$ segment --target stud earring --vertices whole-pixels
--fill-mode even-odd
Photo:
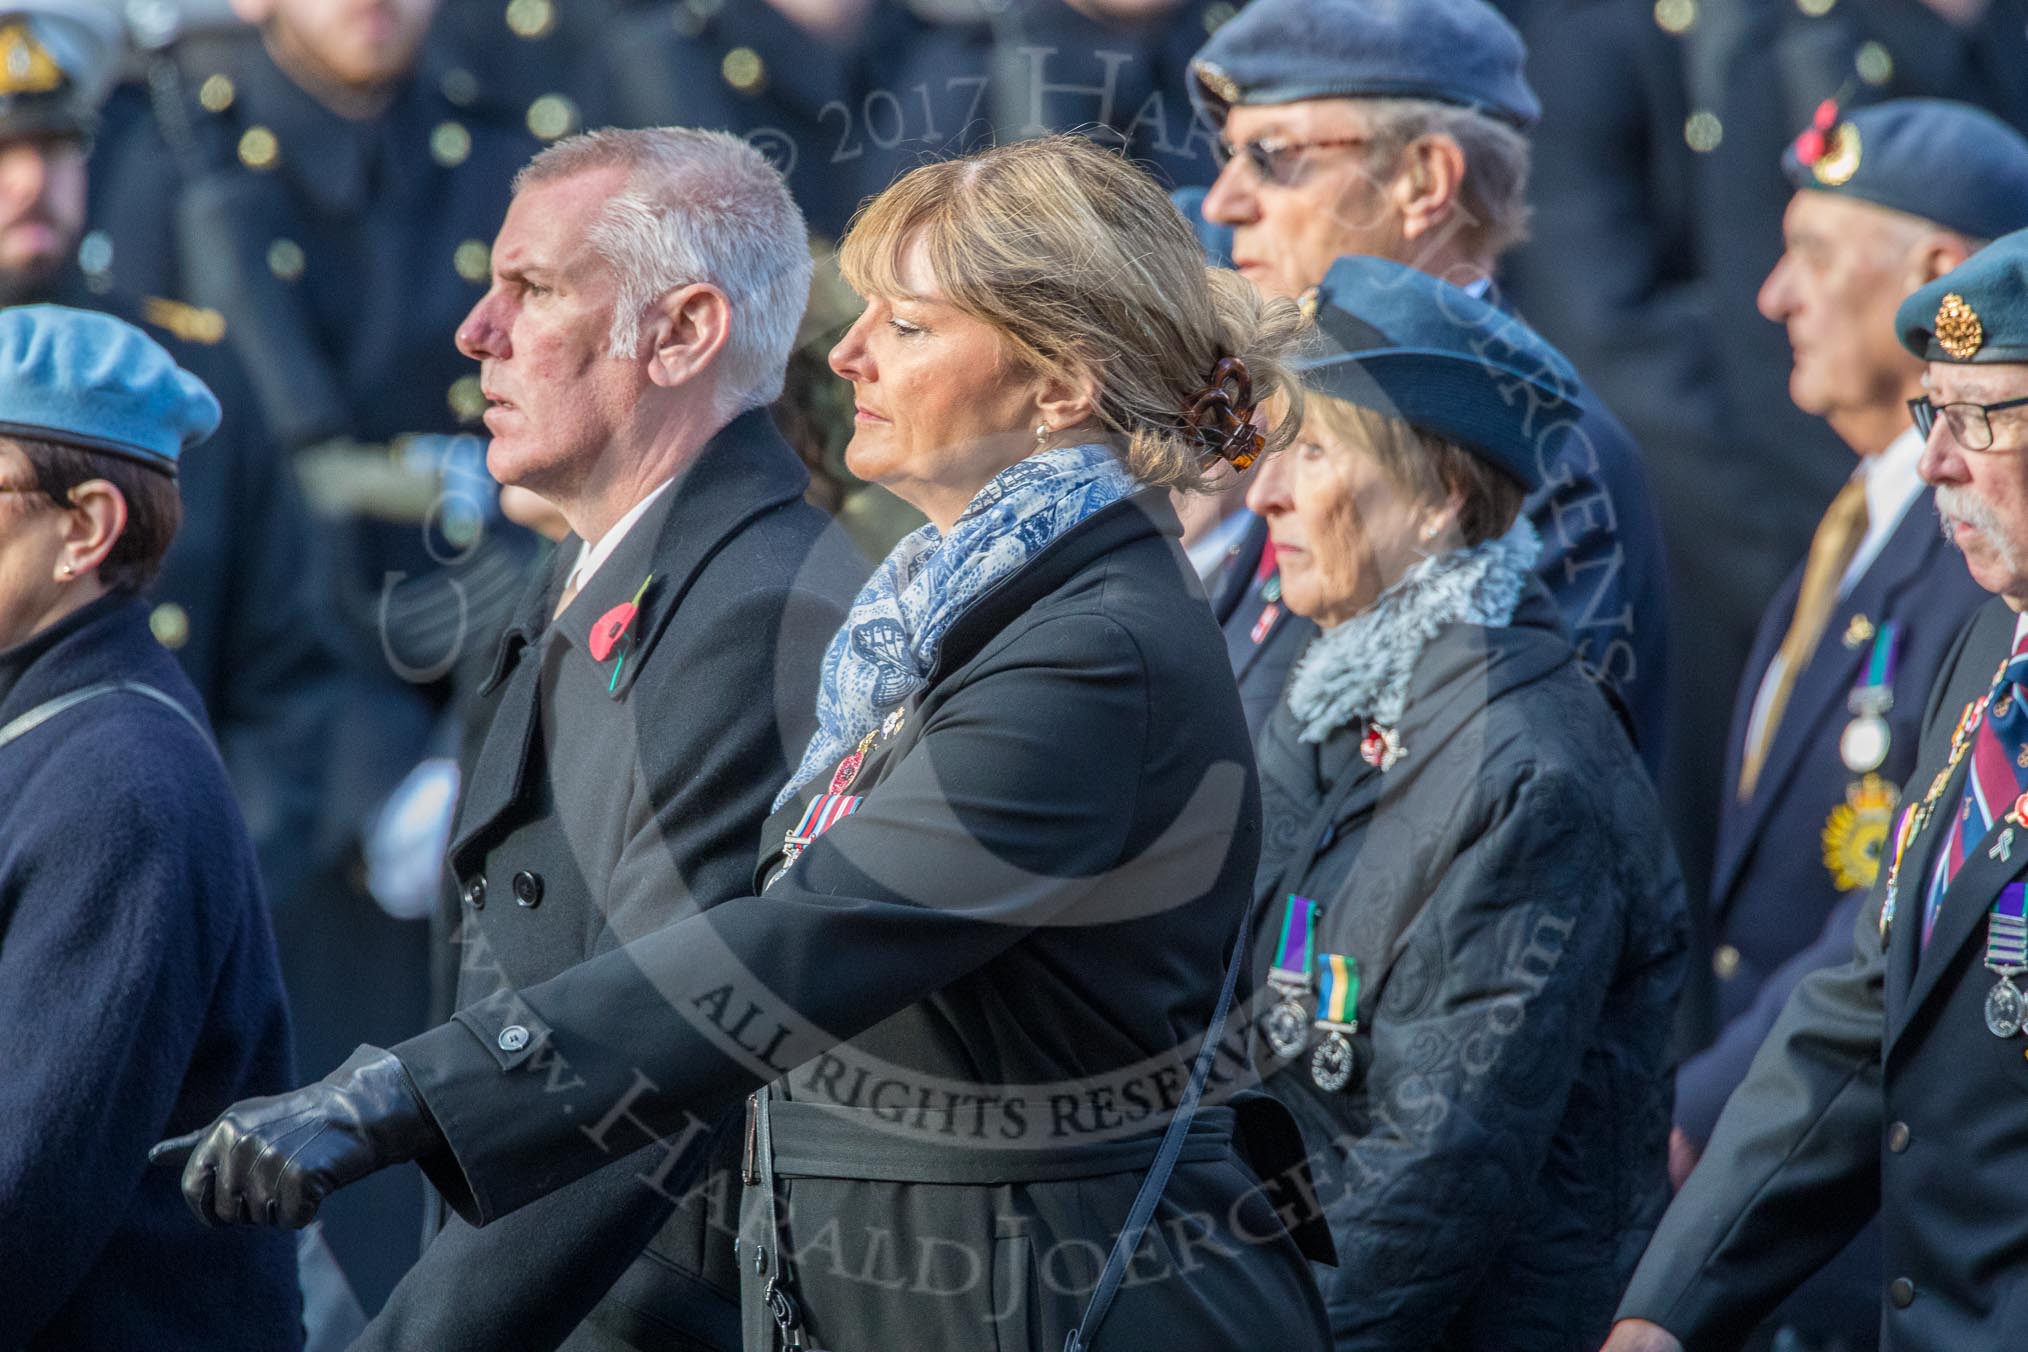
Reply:
[[[68,580],[72,578],[74,574],[74,570],[71,564],[66,563],[59,566],[58,572],[58,576],[64,580]]]
[[[1437,526],[1433,523],[1426,523],[1422,528],[1420,534],[1421,542],[1426,544],[1432,542],[1438,532]]]
[[[1049,438],[1053,433],[1053,429],[1046,423],[1038,425],[1035,430],[1035,438],[1038,449],[1045,446]]]

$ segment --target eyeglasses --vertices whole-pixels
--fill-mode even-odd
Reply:
[[[1953,438],[1964,448],[1977,451],[1991,449],[1994,440],[1989,414],[2028,405],[2028,396],[1989,404],[1964,401],[1936,405],[1925,395],[1906,401],[1918,433],[1927,441],[1939,414],[1943,417]]]
[[[1248,140],[1236,146],[1221,135],[1214,142],[1214,158],[1221,169],[1236,156],[1243,157],[1260,180],[1281,185],[1292,183],[1302,153],[1314,149],[1347,148],[1371,144],[1371,137],[1338,138],[1301,142],[1270,138]]]

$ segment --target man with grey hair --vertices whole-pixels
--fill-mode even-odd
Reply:
[[[803,496],[809,476],[769,421],[812,273],[802,218],[776,171],[746,142],[721,133],[666,129],[590,132],[550,147],[522,171],[492,253],[492,285],[457,332],[459,349],[480,362],[492,474],[552,501],[573,531],[504,634],[480,697],[451,847],[456,1009],[487,1003],[696,910],[748,892],[768,806],[809,734],[820,657],[865,569]],[[738,1348],[731,1224],[712,1209],[710,1179],[738,1135],[699,1121],[681,1138],[648,1145],[616,1129],[612,1167],[480,1231],[450,1216],[356,1347],[397,1349]]]
[[[1231,264],[1265,293],[1299,298],[1319,283],[1337,257],[1364,254],[1389,258],[1483,295],[1499,255],[1526,236],[1530,129],[1540,107],[1522,72],[1526,49],[1512,27],[1481,0],[1258,0],[1216,31],[1190,64],[1198,111],[1220,130],[1221,172],[1199,207],[1207,225],[1231,230]],[[1581,664],[1620,715],[1651,773],[1661,765],[1667,603],[1659,527],[1637,449],[1623,426],[1581,385],[1570,392],[1582,415],[1543,417],[1537,436],[1543,483],[1524,508],[1543,541],[1535,571],[1558,603]],[[1235,490],[1222,529],[1240,550],[1227,574],[1248,581],[1251,596],[1227,597],[1220,618],[1250,712],[1273,698],[1311,628],[1279,605],[1279,577],[1260,552],[1265,530],[1246,534],[1231,520],[1244,510]]]

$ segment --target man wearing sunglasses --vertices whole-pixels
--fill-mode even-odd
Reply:
[[[1878,1215],[1885,1265],[1877,1293],[1885,1349],[2018,1347],[2028,1310],[2028,946],[2024,875],[2028,875],[2028,231],[2015,231],[1906,298],[1893,321],[1903,345],[1927,366],[1917,419],[1926,432],[1918,463],[1948,537],[1988,599],[1956,638],[1926,699],[1915,761],[1845,963],[1804,976],[1718,1122],[1705,1156],[1665,1216],[1624,1300],[1608,1352],[1662,1352],[1738,1345],[1756,1322]],[[1951,161],[1921,147],[1933,174]]]
[[[1232,229],[1232,265],[1268,295],[1302,296],[1340,256],[1367,253],[1412,266],[1480,294],[1488,289],[1498,255],[1526,235],[1529,129],[1541,109],[1522,72],[1526,49],[1512,27],[1482,0],[1257,0],[1217,31],[1191,62],[1193,100],[1219,131],[1223,167],[1200,207],[1207,223]],[[1535,571],[1557,600],[1584,668],[1621,716],[1652,774],[1661,766],[1667,609],[1661,537],[1649,488],[1633,440],[1589,390],[1571,391],[1581,415],[1542,418],[1538,443],[1545,483],[1525,503],[1543,543]],[[1244,573],[1256,596],[1223,621],[1241,685],[1278,685],[1303,643],[1282,632],[1307,627],[1274,604],[1279,589],[1270,558]],[[1272,643],[1283,656],[1278,663],[1253,652]]]
[[[1908,293],[1959,265],[1986,240],[2028,217],[2028,140],[1980,109],[1941,100],[1903,99],[1843,113],[1828,104],[1786,152],[1782,168],[1796,190],[1784,214],[1784,252],[1758,293],[1761,314],[1783,326],[1793,354],[1790,394],[1800,410],[1826,420],[1859,459],[1849,480],[1829,505],[1809,550],[1767,607],[1736,698],[1717,812],[1718,846],[1710,903],[1715,1036],[1679,1072],[1671,1169],[1679,1186],[1794,987],[1808,972],[1848,960],[1853,920],[1877,876],[1901,786],[1914,766],[1921,703],[1959,630],[1987,595],[1950,553],[1917,470],[1927,426],[1911,426],[1906,400],[1920,389],[1924,364],[1897,341],[1893,312]],[[1799,1347],[1871,1346],[1877,1331],[1878,1233],[1870,1231],[1785,1303],[1773,1322]],[[1967,437],[1977,410],[1964,410]]]

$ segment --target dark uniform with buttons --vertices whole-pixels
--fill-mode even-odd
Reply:
[[[204,702],[260,860],[270,903],[285,906],[302,874],[304,847],[316,830],[319,783],[316,769],[335,698],[335,652],[317,609],[319,560],[310,546],[303,507],[286,462],[265,433],[225,336],[222,315],[157,297],[127,297],[93,285],[73,262],[44,278],[0,276],[0,294],[13,303],[51,302],[113,314],[141,328],[215,392],[224,412],[220,428],[178,476],[185,521],[148,591],[150,632],[177,659]],[[115,55],[111,47],[68,40],[79,36],[56,15],[27,6],[0,21],[1,41],[26,78],[0,71],[0,147],[19,135],[90,135]]]
[[[1976,707],[1992,705],[1999,667],[2013,647],[2017,614],[1997,598],[1982,606],[1945,659],[1924,710],[1918,762],[1904,792],[1903,810],[1930,805],[1919,824],[1891,835],[1886,864],[1859,920],[1851,961],[1804,977],[1719,1122],[1707,1152],[1665,1217],[1619,1311],[1661,1325],[1693,1350],[1735,1346],[1775,1304],[1877,1214],[1883,1237],[1882,1345],[1891,1351],[2013,1347],[2028,1321],[2028,1041],[1989,1028],[1988,915],[1997,898],[2028,871],[2028,849],[2019,822],[1995,821],[1946,889],[1925,944],[1925,905],[1940,852],[1963,802],[1974,732],[1961,728]],[[2006,236],[1904,302],[1897,319],[1905,344],[1930,361],[2024,362],[2028,351],[2028,231]]]
[[[346,118],[328,108],[281,70],[257,33],[191,34],[150,54],[146,81],[120,88],[107,108],[92,184],[92,227],[80,260],[94,285],[216,311],[246,371],[263,419],[281,447],[299,458],[313,508],[330,523],[336,603],[360,701],[383,736],[351,738],[335,791],[333,832],[350,833],[408,767],[445,692],[444,679],[472,632],[486,632],[506,617],[533,549],[524,534],[499,522],[483,472],[478,375],[451,337],[489,280],[489,242],[509,202],[511,178],[541,142],[575,129],[575,110],[563,99],[524,111],[493,106],[472,72],[429,50],[376,117]]]
[[[811,729],[819,660],[866,568],[817,510],[800,500],[809,478],[761,409],[737,417],[636,523],[560,617],[549,619],[580,548],[575,536],[563,541],[548,577],[532,586],[498,646],[480,693],[449,856],[461,912],[449,950],[456,1007],[486,1006],[510,992],[745,891],[770,801]],[[723,1211],[731,1161],[713,1156],[721,1172],[695,1177],[708,1156],[701,1133],[679,1165],[654,1146],[483,1230],[451,1217],[355,1348],[487,1352],[512,1347],[589,1350],[737,1348],[732,1222]],[[593,626],[653,577],[626,635],[609,655],[591,638]],[[496,1034],[501,1051],[525,1050],[527,1029],[508,1025]]]

